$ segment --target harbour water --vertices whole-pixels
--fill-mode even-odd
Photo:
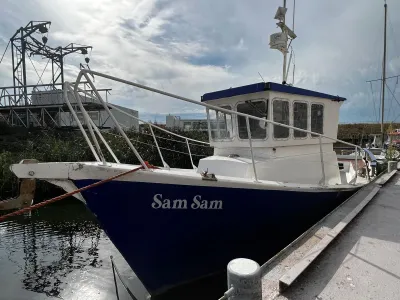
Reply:
[[[33,211],[29,214],[12,218],[8,221],[0,223],[0,300],[38,300],[59,299],[78,300],[89,299],[93,300],[116,299],[115,287],[110,257],[112,256],[125,282],[139,300],[145,299],[147,294],[126,262],[96,221],[94,215],[79,201],[73,198],[69,198]],[[190,295],[190,299],[218,299],[226,289],[225,274],[202,280],[166,294],[158,298],[162,300],[183,299]],[[131,298],[117,278],[120,300],[127,300]],[[127,229],[127,238],[131,238],[129,234]]]
[[[116,299],[115,288],[110,258],[111,254],[121,274],[130,282],[134,281],[135,276],[105,233],[99,226],[94,217],[81,202],[74,199],[67,199],[62,201],[34,211],[24,216],[14,217],[8,221],[0,223],[0,300],[6,300],[69,299]],[[119,285],[120,299],[131,299],[126,291]],[[136,288],[140,293],[140,288]]]

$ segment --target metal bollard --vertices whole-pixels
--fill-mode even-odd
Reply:
[[[388,173],[393,172],[391,171],[397,170],[397,161],[389,161],[388,164]]]
[[[261,272],[260,267],[258,263],[252,260],[244,258],[238,258],[230,261],[227,267],[227,271],[228,289],[233,288],[232,293],[229,293],[228,300],[262,300],[262,295]]]

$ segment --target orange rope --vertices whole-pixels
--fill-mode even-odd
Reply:
[[[100,181],[81,188],[65,194],[56,197],[42,202],[20,210],[1,216],[0,217],[0,222],[1,222],[10,217],[19,215],[33,210],[42,207],[46,205],[63,199],[73,195],[89,189],[100,185],[106,183],[115,179],[137,171],[144,168],[141,165],[140,167],[127,171],[106,179]],[[151,168],[155,168],[146,162],[145,162],[148,167]]]

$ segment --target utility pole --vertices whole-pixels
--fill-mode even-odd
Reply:
[[[382,148],[384,144],[384,138],[385,134],[384,129],[384,103],[385,95],[386,75],[386,49],[387,23],[387,5],[386,0],[384,6],[385,10],[385,14],[384,33],[384,47],[383,66],[382,85],[382,90],[381,109],[381,124],[382,144]]]

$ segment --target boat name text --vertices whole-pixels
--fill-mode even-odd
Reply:
[[[151,205],[153,209],[196,209],[223,210],[223,200],[208,200],[202,199],[202,195],[197,195],[193,197],[193,198],[190,204],[186,199],[176,199],[172,200],[165,198],[164,199],[162,194],[154,194],[153,201]]]

